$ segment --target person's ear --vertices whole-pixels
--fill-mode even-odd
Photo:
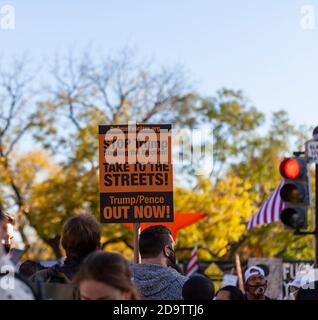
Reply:
[[[170,256],[169,255],[170,249],[168,245],[165,245],[164,248],[163,252],[166,257]]]
[[[59,245],[60,249],[64,250],[65,252],[65,248],[63,246],[63,236],[61,236],[59,241]]]

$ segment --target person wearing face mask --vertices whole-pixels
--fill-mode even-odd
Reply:
[[[271,300],[270,298],[265,295],[267,287],[267,281],[265,278],[265,273],[263,269],[261,267],[257,266],[252,266],[245,271],[245,296],[246,300]]]
[[[296,300],[297,298],[298,293],[303,283],[305,283],[307,277],[305,272],[299,272],[295,277],[293,280],[288,283],[288,300]]]
[[[139,247],[141,258],[141,263],[131,265],[131,269],[133,274],[134,282],[137,287],[142,298],[152,300],[182,300],[182,289],[184,284],[188,279],[173,268],[176,263],[175,248],[175,242],[170,231],[167,227],[160,225],[147,228],[140,233]]]
[[[4,250],[6,254],[9,254],[11,247],[14,235],[14,233],[15,219],[9,214],[3,211],[1,211],[0,220],[0,226],[2,234],[1,239],[1,243],[3,244]]]

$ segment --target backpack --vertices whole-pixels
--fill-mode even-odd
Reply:
[[[38,272],[34,280],[34,285],[36,285],[38,291],[38,295],[44,300],[80,300],[80,296],[79,291],[77,287],[64,273],[59,271],[54,268],[50,268],[45,270]]]

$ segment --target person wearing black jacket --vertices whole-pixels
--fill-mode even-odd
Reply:
[[[31,277],[31,281],[35,282],[37,280],[47,282],[48,278],[52,282],[61,282],[61,275],[71,281],[72,281],[78,272],[83,261],[91,252],[100,249],[101,231],[101,226],[93,215],[89,214],[80,214],[70,218],[63,227],[61,238],[61,245],[66,253],[66,258],[62,264],[57,264],[45,270],[38,271]]]

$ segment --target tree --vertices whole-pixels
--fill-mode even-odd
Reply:
[[[237,176],[243,178],[253,186],[253,191],[258,193],[260,197],[258,202],[255,204],[258,209],[264,201],[266,201],[272,192],[280,183],[281,179],[278,168],[280,163],[284,156],[292,156],[292,151],[299,150],[304,150],[304,143],[308,138],[309,128],[303,127],[297,127],[291,124],[288,115],[285,111],[279,111],[272,115],[271,124],[267,133],[262,136],[254,136],[249,138],[248,148],[244,149],[244,161],[237,164],[232,167]],[[308,241],[309,237],[295,237],[292,231],[284,229],[281,223],[274,223],[267,226],[259,227],[245,233],[227,254],[227,258],[233,258],[237,250],[246,258],[250,256],[267,257],[279,257],[287,259],[311,259],[313,256],[313,241]],[[257,212],[253,211],[250,217]]]
[[[190,111],[191,106],[188,101],[193,97],[185,89],[182,71],[178,68],[157,70],[148,63],[137,63],[133,61],[129,52],[123,51],[116,60],[110,57],[99,61],[91,59],[87,53],[80,62],[71,55],[65,60],[60,57],[56,59],[52,72],[53,82],[49,87],[50,98],[38,102],[36,114],[34,118],[36,125],[33,136],[36,141],[46,149],[53,161],[59,169],[51,173],[46,180],[42,181],[34,186],[29,202],[30,210],[29,216],[31,225],[37,230],[38,234],[53,250],[57,257],[61,256],[59,244],[61,226],[71,215],[85,210],[99,216],[98,181],[98,149],[97,130],[99,124],[108,123],[126,123],[134,118],[137,122],[154,121],[172,121],[177,118],[179,124],[195,122],[195,117]],[[104,240],[104,244],[108,245],[120,242],[131,248],[131,232],[118,225],[104,227],[107,231],[107,235]]]
[[[48,87],[49,99],[38,101],[36,114],[33,119],[36,124],[33,136],[37,142],[47,150],[54,163],[60,168],[58,173],[54,172],[48,179],[34,186],[30,200],[30,222],[44,241],[53,248],[56,255],[60,257],[59,240],[60,226],[68,217],[76,212],[87,210],[98,216],[98,198],[97,181],[98,159],[97,129],[99,124],[108,123],[126,123],[132,120],[139,122],[172,122],[176,128],[191,128],[205,124],[212,125],[216,135],[215,157],[223,164],[226,157],[234,157],[239,144],[244,143],[244,137],[254,131],[262,120],[262,114],[250,105],[242,93],[224,89],[217,93],[217,97],[206,99],[192,92],[185,80],[185,74],[181,67],[167,68],[158,68],[149,62],[138,62],[131,52],[124,50],[116,58],[110,57],[99,59],[93,58],[87,52],[80,60],[71,53],[67,58],[56,57],[51,74],[53,79]],[[117,225],[111,230],[119,230],[114,233],[108,231],[107,243],[123,242],[128,246],[131,238],[130,232]],[[46,207],[50,208],[49,220],[42,221],[47,218]],[[52,220],[57,222],[48,227],[47,223]],[[188,167],[188,174],[193,173],[193,167]]]
[[[265,119],[264,114],[256,109],[242,91],[236,91],[224,88],[218,91],[214,97],[206,98],[202,99],[200,110],[205,116],[205,120],[211,129],[211,135],[213,135],[213,156],[214,168],[210,175],[216,178],[221,175],[229,169],[231,163],[236,162],[242,158],[242,151],[248,147],[249,143],[249,137],[254,136],[259,128],[264,122]]]
[[[32,111],[28,106],[31,100],[32,95],[31,84],[34,77],[34,72],[28,68],[28,63],[26,57],[18,59],[14,59],[11,65],[5,67],[4,63],[1,64],[0,83],[0,168],[1,206],[2,208],[13,207],[17,206],[17,215],[19,222],[19,230],[26,248],[29,248],[29,241],[24,229],[28,224],[28,220],[26,216],[26,205],[23,192],[17,180],[14,168],[14,153],[18,144],[26,134],[34,126]],[[5,191],[6,186],[10,188],[10,191]]]
[[[211,97],[203,97],[193,91],[185,79],[185,72],[180,68],[159,68],[149,62],[138,62],[130,52],[124,51],[115,58],[109,57],[98,59],[86,53],[80,60],[71,54],[65,59],[57,56],[44,92],[42,85],[38,90],[41,94],[41,99],[31,101],[33,107],[26,109],[26,97],[32,94],[28,88],[30,81],[24,75],[25,69],[20,66],[3,73],[1,92],[2,102],[0,141],[1,170],[0,175],[0,204],[18,211],[19,229],[26,245],[35,249],[39,246],[50,247],[57,258],[63,255],[59,244],[62,224],[72,215],[84,211],[99,216],[98,173],[98,148],[97,129],[100,124],[126,123],[131,120],[139,122],[172,122],[175,128],[189,128],[204,127],[209,129],[207,141],[214,141],[212,151],[214,168],[207,176],[194,176],[196,162],[175,171],[178,177],[175,196],[175,205],[177,211],[207,211],[208,218],[180,233],[178,248],[193,246],[197,239],[205,248],[205,258],[232,259],[235,253],[240,252],[246,257],[252,255],[295,257],[308,256],[311,247],[304,238],[289,246],[292,236],[278,225],[266,226],[247,233],[244,226],[280,181],[277,168],[281,157],[294,145],[305,140],[304,129],[293,126],[284,112],[274,113],[269,127],[264,127],[266,119],[263,113],[257,110],[241,91],[222,89]],[[132,248],[132,232],[118,224],[104,225],[103,242],[106,248],[119,250],[129,256]],[[32,144],[39,149],[21,153],[17,147],[22,138],[32,133]],[[36,241],[30,244],[27,234],[35,231]]]
[[[233,260],[236,253],[240,253],[243,259],[253,256],[260,257],[280,257],[286,259],[313,259],[313,243],[309,237],[295,237],[292,231],[285,230],[280,223],[276,223],[246,231],[246,224],[281,181],[278,169],[279,164],[284,155],[290,155],[292,145],[296,146],[292,150],[303,149],[303,144],[308,138],[303,127],[299,128],[291,125],[286,112],[280,111],[274,113],[268,130],[250,135],[241,145],[237,154],[233,154],[232,161],[228,161],[226,173],[216,180],[199,177],[198,185],[195,191],[179,189],[176,194],[177,211],[191,211],[201,210],[209,213],[208,218],[194,226],[188,228],[180,233],[179,243],[180,249],[193,247],[196,241],[204,250],[199,251],[200,259],[216,259]]]
[[[182,212],[193,211],[191,212],[202,211],[207,212],[208,216],[196,224],[180,232],[178,243],[179,248],[186,247],[193,247],[197,241],[200,246],[205,248],[205,255],[200,257],[206,259],[218,259],[224,257],[234,243],[236,243],[245,234],[245,221],[254,209],[254,204],[259,196],[251,190],[252,186],[247,182],[237,177],[232,173],[228,173],[225,177],[216,184],[205,178],[201,179],[197,190],[193,191],[180,188],[176,190],[175,197],[176,210]]]

